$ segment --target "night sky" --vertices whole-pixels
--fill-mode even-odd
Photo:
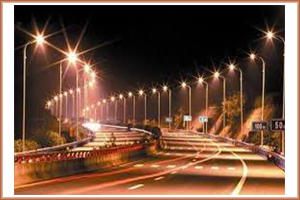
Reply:
[[[178,94],[174,96],[174,105],[187,105],[185,91],[180,90],[178,86],[182,79],[186,80],[191,84],[196,80],[192,78],[198,73],[210,76],[209,72],[203,69],[224,69],[228,59],[235,59],[245,74],[245,87],[247,98],[250,102],[261,93],[261,67],[259,62],[254,63],[249,61],[246,54],[251,48],[265,58],[267,71],[266,94],[275,93],[281,95],[282,91],[282,46],[280,42],[270,43],[260,38],[264,35],[257,29],[265,29],[269,26],[274,28],[284,38],[284,6],[15,6],[15,136],[21,132],[22,95],[22,46],[32,38],[20,30],[21,29],[34,33],[34,20],[41,31],[48,19],[49,23],[45,35],[58,31],[59,32],[46,40],[64,50],[68,47],[61,29],[63,23],[72,47],[74,47],[82,31],[86,27],[79,51],[91,48],[104,43],[109,43],[86,54],[82,55],[81,59],[92,61],[97,69],[99,78],[97,90],[100,91],[91,99],[95,101],[100,97],[105,97],[111,93],[132,90],[140,88],[147,89],[153,85],[167,83]],[[53,93],[58,91],[58,66],[48,67],[53,63],[62,59],[62,55],[50,47],[39,48],[35,51],[34,45],[28,48],[27,95],[27,104],[28,114],[27,119],[29,123],[43,115],[45,102]],[[209,79],[211,93],[210,100],[212,104],[219,104],[222,93],[221,81],[215,81]],[[228,94],[238,89],[238,74],[229,74],[225,73],[228,78]],[[64,88],[67,89],[75,85],[75,71],[69,68],[64,79]],[[193,100],[199,109],[204,106],[204,89],[195,90],[193,92]],[[166,96],[162,96],[162,115],[167,115]],[[142,105],[140,105],[138,116],[143,117]],[[154,99],[150,101],[149,110],[155,105]],[[154,118],[156,111],[150,111],[149,116]]]

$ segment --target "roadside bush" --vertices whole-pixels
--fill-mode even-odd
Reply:
[[[47,141],[47,146],[55,146],[60,145],[66,143],[66,142],[65,138],[59,135],[58,133],[50,131],[50,133],[49,131],[46,135]]]
[[[25,143],[25,147],[26,151],[32,150],[36,150],[36,149],[40,148],[40,147],[36,141],[28,140],[26,140]],[[21,139],[17,140],[15,140],[14,143],[14,152],[22,152],[22,148],[23,148]]]

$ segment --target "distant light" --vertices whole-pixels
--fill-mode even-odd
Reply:
[[[101,104],[100,100],[99,102],[98,100],[97,105],[100,106]]]
[[[91,105],[91,108],[94,108],[94,105]]]
[[[66,97],[68,93],[66,92],[64,92],[64,94]]]
[[[89,87],[92,88],[94,83],[93,81],[90,81],[88,84]]]
[[[89,111],[89,107],[87,107],[86,110]]]
[[[95,72],[91,72],[91,78],[94,79],[96,75]]]
[[[51,105],[51,101],[48,101],[47,104],[49,108]]]
[[[115,101],[115,97],[113,95],[111,98],[111,101]]]
[[[167,86],[163,86],[163,91],[167,91],[168,89],[168,87]]]
[[[186,82],[184,82],[180,85],[184,88],[187,86]]]
[[[154,88],[152,89],[153,93],[156,93],[157,92],[156,88]]]
[[[256,55],[253,53],[250,54],[250,59],[253,60],[256,58]]]
[[[128,95],[130,98],[132,96],[132,92],[129,92]]]
[[[141,89],[139,92],[139,95],[143,95],[144,93],[143,89],[142,91]]]
[[[221,75],[220,74],[218,71],[214,73],[214,77],[217,78]]]
[[[229,68],[232,72],[235,68],[235,65],[231,64],[230,63]]]
[[[71,88],[69,91],[70,94],[73,94],[73,90]]]
[[[38,45],[42,45],[45,41],[45,39],[43,35],[39,34],[35,37],[35,38]]]
[[[77,60],[77,56],[76,53],[71,51],[71,52],[68,53],[68,57],[69,63],[71,63],[75,64],[76,60]]]
[[[274,38],[274,33],[270,31],[268,31],[266,35],[268,39],[270,39]]]
[[[91,66],[87,64],[85,65],[84,66],[84,70],[87,74],[89,72],[91,67],[89,67]]]
[[[54,98],[56,102],[58,100],[58,96],[56,96]]]
[[[64,96],[61,94],[58,96],[61,98]]]
[[[201,76],[198,80],[198,81],[200,84],[203,83],[203,78]]]
[[[77,92],[80,93],[80,88],[77,88]]]
[[[121,93],[119,96],[120,99],[123,99],[123,95]]]
[[[103,103],[106,103],[106,99],[103,99]]]

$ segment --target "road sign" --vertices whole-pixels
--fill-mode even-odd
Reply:
[[[271,120],[271,130],[274,131],[284,131],[285,129],[285,120],[283,119],[275,119]]]
[[[252,123],[251,130],[254,131],[258,131],[267,130],[268,128],[268,123],[263,121],[252,121]]]
[[[192,116],[186,115],[184,115],[184,121],[192,121]]]
[[[208,122],[208,117],[206,116],[199,116],[199,122]]]
[[[167,123],[172,123],[172,117],[166,117],[165,120]]]

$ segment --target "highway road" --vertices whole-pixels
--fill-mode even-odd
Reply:
[[[182,132],[170,132],[163,134],[164,144],[164,149],[155,156],[106,170],[101,170],[86,174],[82,174],[26,185],[21,187],[15,188],[15,195],[233,195],[284,195],[285,191],[285,172],[273,164],[267,161],[262,157],[242,148],[236,147],[230,144],[221,142],[192,133]]]

